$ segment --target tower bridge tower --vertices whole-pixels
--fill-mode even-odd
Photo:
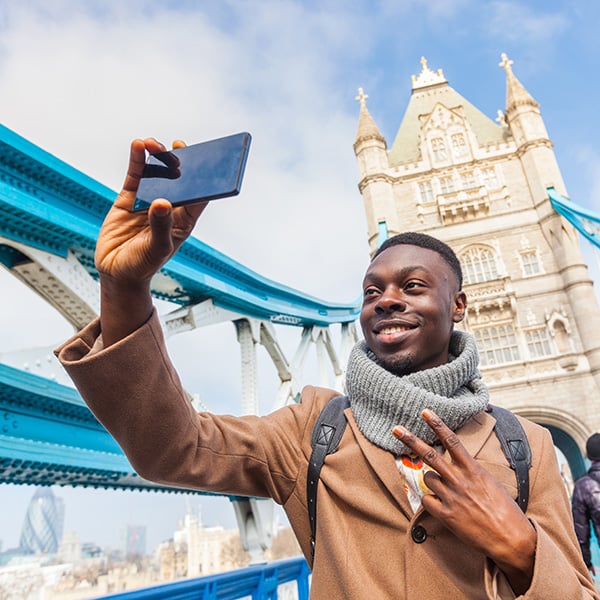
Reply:
[[[583,450],[587,436],[600,429],[600,311],[575,229],[554,210],[547,195],[550,187],[566,197],[566,189],[538,104],[512,72],[512,61],[503,53],[500,65],[506,74],[506,105],[494,122],[452,88],[441,70],[433,71],[423,57],[421,74],[412,77],[412,93],[399,129],[390,149],[367,109],[365,92],[359,90],[360,115],[354,148],[361,176],[358,186],[364,201],[371,252],[390,235],[406,231],[424,232],[446,241],[456,251],[464,270],[464,289],[470,302],[463,327],[477,337],[483,371],[493,401],[549,428],[555,443],[566,456],[575,477],[584,471]]]

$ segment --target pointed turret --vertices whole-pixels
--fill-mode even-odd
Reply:
[[[356,99],[360,105],[359,120],[356,139],[353,147],[357,158],[360,176],[359,189],[365,201],[365,208],[367,215],[370,245],[373,251],[390,235],[400,231],[398,221],[395,213],[391,178],[388,176],[389,164],[387,152],[387,144],[370,114],[366,106],[367,96],[360,87]]]
[[[386,141],[380,132],[368,110],[366,104],[366,100],[369,96],[363,92],[363,87],[358,88],[358,94],[355,99],[360,102],[360,109],[359,120],[355,144],[355,151],[357,145],[364,141],[375,139],[383,143],[385,149],[387,146]]]
[[[506,98],[505,119],[512,132],[518,147],[531,142],[542,140],[548,141],[548,134],[541,116],[539,104],[529,93],[513,73],[512,69],[513,61],[508,58],[506,54],[502,52],[499,66],[503,68],[506,74]]]
[[[360,103],[360,109],[359,120],[356,139],[354,145],[355,154],[359,160],[362,176],[384,169],[388,166],[387,155],[387,143],[367,109],[366,102],[368,95],[364,93],[363,88],[358,88],[358,94],[355,99]]]
[[[501,53],[501,58],[500,67],[504,68],[507,77],[506,98],[506,114],[508,115],[515,111],[518,106],[529,106],[539,110],[539,103],[534,99],[520,82],[514,74],[512,70],[512,65],[514,61],[510,60],[505,53]]]

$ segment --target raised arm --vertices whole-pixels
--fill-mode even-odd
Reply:
[[[99,274],[101,289],[101,313],[100,317],[104,348],[108,347],[133,332],[146,322],[153,310],[150,286],[152,277],[169,259],[191,233],[197,220],[206,206],[207,202],[173,208],[167,199],[155,199],[148,211],[132,212],[139,183],[145,164],[145,151],[154,154],[166,151],[165,145],[152,138],[134,140],[131,144],[129,166],[123,187],[105,219],[97,240],[95,260]],[[172,147],[182,147],[184,142],[175,142]]]

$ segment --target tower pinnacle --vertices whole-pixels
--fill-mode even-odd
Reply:
[[[507,79],[506,96],[506,115],[509,116],[519,106],[528,105],[537,109],[540,106],[519,81],[514,74],[512,70],[513,61],[509,59],[506,53],[502,53],[499,66],[503,68],[506,74]]]
[[[440,84],[448,83],[441,68],[436,72],[429,68],[427,64],[427,60],[423,55],[420,60],[422,68],[421,72],[418,76],[412,75],[412,89],[414,90]]]
[[[360,103],[360,113],[357,134],[355,144],[362,140],[369,139],[376,139],[381,141],[386,144],[385,140],[370,114],[366,106],[366,100],[368,96],[364,91],[362,87],[358,87],[358,95],[354,98]]]
[[[367,109],[366,108],[366,100],[368,97],[368,95],[364,93],[363,88],[359,86],[358,90],[358,94],[355,98],[359,103],[362,111],[363,108]]]
[[[501,61],[498,65],[504,69],[507,75],[512,74],[512,65],[514,62],[513,60],[509,59],[506,53],[502,53],[501,56]]]

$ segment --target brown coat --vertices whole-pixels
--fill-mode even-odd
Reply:
[[[94,414],[116,438],[140,476],[163,483],[231,494],[271,497],[285,508],[305,555],[309,555],[309,528],[306,504],[306,474],[312,426],[322,407],[336,392],[309,386],[303,391],[301,402],[263,417],[237,417],[195,413],[168,358],[158,320],[154,315],[148,324],[121,342],[102,351],[97,320],[56,351]],[[504,579],[483,555],[465,545],[422,509],[413,514],[402,486],[404,482],[391,454],[371,444],[359,431],[350,409],[346,410],[349,423],[337,453],[329,456],[322,471],[318,494],[318,531],[310,598],[332,600],[361,599],[399,599],[434,600],[512,598]],[[559,473],[551,438],[545,429],[523,419],[533,454],[530,501],[527,514],[538,531],[538,541],[533,582],[524,598],[539,600],[598,599],[576,542],[568,500]],[[515,474],[508,466],[493,430],[494,418],[483,412],[456,432],[469,452],[516,497]],[[418,525],[423,539],[414,542],[412,533]]]

